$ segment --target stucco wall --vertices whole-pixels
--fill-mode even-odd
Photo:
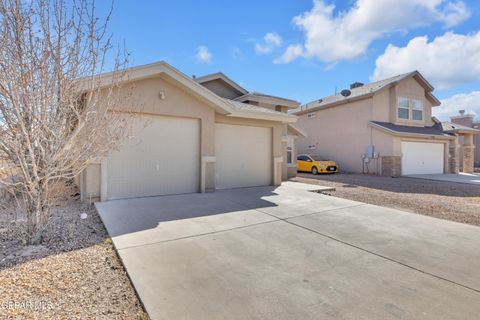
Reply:
[[[430,101],[425,97],[425,90],[414,78],[410,78],[402,81],[398,83],[395,87],[395,92],[396,98],[401,97],[399,96],[415,99],[422,100],[424,108],[423,120],[419,121],[408,119],[398,119],[397,114],[397,99],[392,100],[395,102],[392,105],[397,125],[398,124],[416,126],[433,126],[434,124],[431,118],[432,114],[432,105]]]
[[[307,133],[307,137],[297,140],[298,152],[314,155],[324,159],[329,159],[337,161],[342,171],[353,172],[362,172],[363,168],[362,155],[367,152],[367,147],[372,144],[375,146],[375,151],[382,155],[393,155],[392,139],[390,135],[381,132],[369,126],[368,123],[372,118],[374,111],[383,122],[389,115],[388,106],[385,106],[383,112],[378,105],[382,99],[388,99],[388,95],[375,99],[377,106],[374,110],[374,98],[372,97],[347,104],[325,109],[316,112],[316,117],[312,118],[307,117],[308,113],[300,115],[296,125]],[[316,149],[312,150],[307,147],[310,145],[315,145]]]
[[[89,166],[84,170],[80,176],[80,187],[82,191],[81,195],[82,201],[91,202],[100,200],[101,192],[101,183],[100,179],[101,173],[101,167],[99,163],[94,163]]]

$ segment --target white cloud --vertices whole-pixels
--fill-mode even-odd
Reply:
[[[460,1],[450,2],[445,5],[444,11],[439,13],[439,20],[444,22],[445,27],[449,28],[453,26],[457,25],[470,17],[472,13],[468,9],[464,2]]]
[[[283,57],[276,60],[280,61],[289,62],[299,57],[314,58],[324,62],[333,63],[343,60],[349,60],[357,58],[365,54],[371,42],[389,33],[397,31],[404,31],[436,22],[440,22],[446,27],[450,27],[463,21],[471,15],[463,0],[450,1],[444,0],[356,0],[355,4],[348,10],[335,13],[333,4],[328,4],[323,0],[314,0],[312,9],[293,18],[293,24],[305,33],[305,44],[293,44],[295,55],[291,56],[293,48],[288,48]],[[303,50],[298,50],[298,46],[302,46]]]
[[[391,76],[415,70],[419,70],[437,89],[446,89],[461,84],[480,80],[480,31],[476,33],[468,35],[461,35],[450,32],[438,37],[429,42],[426,36],[413,38],[405,47],[398,47],[390,44],[382,55],[377,58],[375,70],[371,80],[379,80]]]
[[[195,54],[197,61],[198,61],[202,63],[211,63],[213,56],[207,47],[202,45],[202,46],[197,47],[196,52],[196,56]]]
[[[273,49],[282,45],[283,41],[282,37],[278,34],[269,32],[265,34],[264,38],[262,43],[257,42],[255,46],[255,51],[259,54],[267,54],[273,51]]]
[[[433,108],[433,115],[442,120],[449,120],[451,116],[458,115],[458,110],[464,110],[468,113],[480,115],[480,91],[475,91],[465,94],[465,93],[453,95],[454,96],[441,100],[441,105],[437,107]]]
[[[274,63],[288,63],[292,61],[303,54],[303,47],[300,45],[292,45],[288,46],[284,54],[274,60]]]

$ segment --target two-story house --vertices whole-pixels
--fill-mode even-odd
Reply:
[[[287,113],[291,110],[296,109],[301,105],[297,101],[281,97],[269,95],[257,92],[249,92],[240,85],[222,73],[219,72],[199,77],[194,77],[194,80],[219,96],[229,100],[232,103],[238,103],[252,105],[252,108],[259,107],[268,109],[283,113]],[[296,141],[300,138],[305,137],[305,133],[292,123],[283,125],[282,134],[282,152],[283,156],[282,175],[282,180],[286,180],[291,177],[296,176],[297,172],[296,159]]]
[[[340,93],[311,102],[301,107],[300,111],[293,113],[300,118],[296,125],[306,133],[306,137],[298,140],[298,151],[321,158],[336,160],[343,172],[370,173],[390,176],[458,172],[458,138],[454,132],[445,132],[441,123],[432,116],[432,108],[440,105],[440,101],[432,94],[434,87],[417,71],[415,71],[365,85],[357,82],[351,85],[350,90],[344,90]]]

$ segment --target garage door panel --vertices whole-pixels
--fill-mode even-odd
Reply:
[[[234,125],[224,124],[216,124],[216,131],[215,135],[216,141],[216,189],[222,189],[240,187],[263,186],[272,184],[272,128]]]
[[[438,143],[408,142],[404,141],[402,144],[402,175],[425,174],[440,174],[444,173],[444,143]]]
[[[107,160],[108,199],[114,199],[160,195],[199,192],[199,140],[200,125],[198,120],[168,117],[153,116],[149,117],[144,116],[132,118],[132,138],[128,138],[120,149],[109,156]]]

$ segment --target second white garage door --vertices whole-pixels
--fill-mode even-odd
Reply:
[[[234,125],[224,124],[216,124],[215,127],[216,177],[216,188],[221,189],[241,187],[263,186],[272,184],[272,128]]]
[[[444,143],[432,143],[410,142],[402,142],[402,175],[425,174],[440,174],[444,173]]]
[[[200,160],[199,156],[200,130],[199,121],[194,119],[153,116],[144,116],[131,119],[133,126],[133,138],[127,140],[122,147],[107,158],[107,200],[115,199],[198,192],[199,190]]]

